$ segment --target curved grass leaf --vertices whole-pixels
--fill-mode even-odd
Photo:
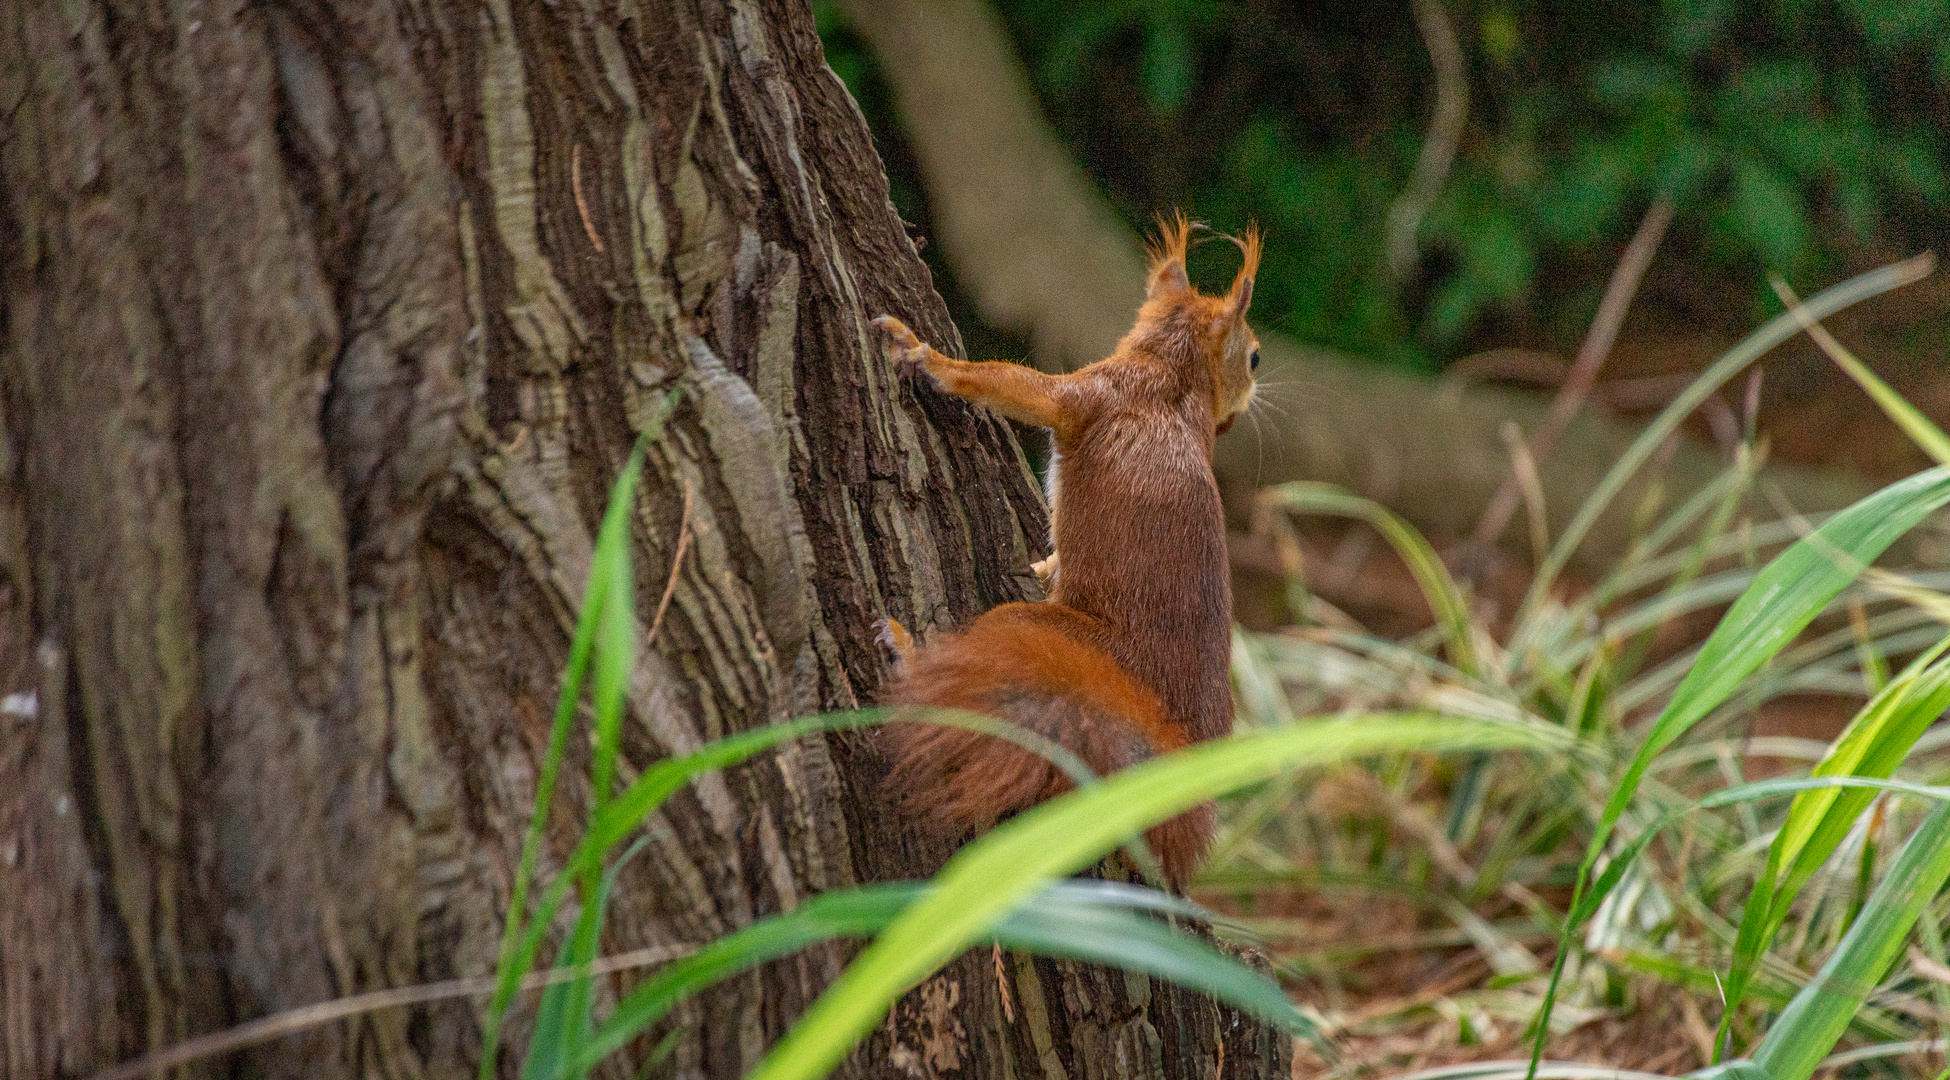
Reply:
[[[1397,750],[1436,752],[1522,748],[1560,750],[1567,744],[1562,732],[1542,726],[1419,716],[1381,715],[1332,720],[1234,736],[1164,755],[1033,809],[962,849],[936,877],[937,890],[904,911],[848,968],[766,1058],[754,1075],[762,1080],[807,1080],[825,1075],[906,990],[967,947],[987,938],[993,927],[1053,879],[1079,871],[1131,837],[1204,801],[1298,767]]]
[[[820,714],[715,740],[689,756],[663,760],[644,770],[630,786],[602,809],[529,918],[520,921],[519,910],[510,902],[510,938],[496,973],[501,986],[511,987],[507,998],[532,969],[543,940],[572,887],[593,867],[599,871],[607,854],[662,805],[667,798],[702,773],[734,765],[790,739],[824,732],[872,725],[886,720],[886,710],[862,710],[854,712]],[[493,1040],[484,1046],[483,1059],[489,1060],[498,1052],[499,1032],[506,1005],[496,1012],[491,1005],[485,1036]]]
[[[1623,595],[1652,582],[1680,574],[1698,558],[1699,543],[1704,543],[1709,556],[1725,534],[1709,526],[1701,532],[1698,542],[1681,551],[1661,554],[1675,540],[1711,510],[1715,518],[1729,502],[1737,502],[1752,477],[1752,464],[1727,470],[1700,488],[1645,535],[1634,541],[1619,565],[1604,577],[1581,604],[1597,611]],[[1743,452],[1741,460],[1751,463],[1754,456]]]
[[[634,666],[637,643],[633,562],[628,532],[633,493],[643,457],[641,441],[627,464],[609,509],[623,508],[625,513],[606,513],[593,555],[597,570],[591,574],[607,584],[606,594],[595,598],[597,633],[591,660],[590,693],[594,724],[591,758],[591,818],[600,815],[613,791],[630,672]],[[566,953],[567,966],[580,967],[595,961],[600,948],[601,931],[610,889],[627,856],[606,870],[597,862],[584,867],[579,882],[582,904]],[[593,980],[582,976],[551,989],[561,997],[559,1056],[570,1061],[589,1030]],[[570,1075],[577,1080],[584,1074],[573,1070]]]
[[[1808,310],[1779,276],[1769,276],[1771,285],[1797,322],[1834,362],[1843,369],[1930,458],[1941,465],[1950,465],[1950,437],[1876,375],[1817,322],[1819,316]],[[1934,259],[1927,252],[1922,258]]]
[[[1701,647],[1697,660],[1658,717],[1606,805],[1587,857],[1599,853],[1654,756],[1729,698],[1746,678],[1796,637],[1850,583],[1895,540],[1950,500],[1950,470],[1939,466],[1898,482],[1855,503],[1782,553],[1759,574]]]
[[[705,945],[692,955],[672,962],[624,996],[613,1013],[582,1046],[576,1065],[586,1069],[624,1046],[684,999],[726,978],[830,939],[867,937],[884,927],[927,888],[923,883],[899,882],[872,885],[814,896],[792,912],[764,919]],[[538,1073],[530,1080],[552,1080],[552,1074]]]
[[[1202,941],[1142,912],[1165,912],[1200,917],[1210,915],[1194,904],[1151,890],[1107,882],[1069,881],[1053,883],[997,925],[992,936],[1001,944],[1018,951],[1105,964],[1191,986],[1262,1017],[1293,1034],[1320,1040],[1318,1028],[1271,980]],[[922,882],[897,882],[865,886],[816,896],[792,912],[759,921],[669,965],[631,991],[566,1069],[581,1074],[630,1042],[682,1000],[719,981],[826,940],[872,936],[934,887]],[[537,1080],[552,1080],[560,1071],[527,1073]]]
[[[585,942],[578,926],[578,939],[572,944],[570,964],[563,965],[572,970],[580,968],[585,972],[574,978],[551,984],[544,992],[530,1039],[529,1053],[520,1071],[523,1077],[554,1076],[573,1057],[589,1033],[591,1024],[590,1004],[593,975],[587,973],[587,965],[594,961],[598,942],[594,934]],[[590,906],[595,914],[589,924],[599,928],[617,877],[622,869],[647,843],[647,838],[641,838],[604,873]]]
[[[1656,755],[1728,699],[1753,672],[1792,641],[1827,605],[1895,540],[1950,500],[1950,470],[1939,466],[1890,485],[1830,517],[1819,529],[1791,546],[1764,568],[1703,644],[1692,667],[1668,701],[1608,799],[1578,871],[1571,908],[1580,911],[1590,873]],[[1558,984],[1576,931],[1575,921],[1567,919],[1536,1029],[1533,1058],[1540,1059]]]
[[[1261,491],[1260,498],[1271,506],[1290,511],[1330,514],[1365,521],[1383,535],[1403,560],[1432,609],[1453,666],[1472,678],[1482,675],[1476,654],[1469,605],[1462,591],[1431,545],[1407,522],[1379,504],[1329,484],[1296,480]]]
[[[1807,1080],[1833,1048],[1850,1021],[1899,955],[1914,923],[1950,876],[1950,803],[1933,809],[1905,844],[1833,954],[1810,983],[1800,991],[1776,1019],[1751,1058],[1773,1080]]]
[[[1099,903],[1064,905],[1052,902],[1048,891],[1003,919],[993,934],[1005,947],[1051,957],[1093,962],[1140,972],[1197,990],[1263,1018],[1289,1034],[1308,1039],[1330,1056],[1333,1048],[1315,1023],[1293,1004],[1273,981],[1202,941],[1159,920]]]
[[[1779,929],[1795,896],[1840,844],[1876,794],[1866,789],[1821,789],[1797,796],[1769,849],[1766,866],[1751,890],[1737,935],[1732,963],[1725,984],[1725,1006],[1717,1045],[1723,1045],[1733,1016],[1762,955]],[[1922,734],[1950,705],[1950,662],[1939,659],[1950,644],[1948,637],[1912,662],[1856,715],[1812,773],[1817,777],[1841,775],[1880,778],[1890,777]]]

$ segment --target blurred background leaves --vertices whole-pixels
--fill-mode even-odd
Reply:
[[[1772,3],[1690,0],[1615,5],[1467,2],[1448,5],[1468,66],[1468,112],[1451,171],[1417,230],[1419,261],[1404,281],[1388,272],[1383,247],[1389,206],[1406,188],[1428,132],[1435,84],[1427,48],[1407,7],[1178,0],[1080,5],[1051,0],[1002,0],[999,4],[1051,122],[1134,229],[1161,206],[1182,205],[1222,230],[1257,218],[1273,237],[1255,307],[1263,324],[1301,339],[1423,371],[1491,346],[1560,347],[1584,328],[1621,246],[1656,193],[1671,194],[1681,210],[1662,258],[1682,264],[1681,277],[1725,285],[1687,310],[1731,331],[1778,310],[1764,275],[1831,278],[1950,237],[1950,7],[1934,0],[1782,0]],[[904,217],[925,223],[926,202],[866,49],[827,0],[814,4],[830,59],[877,129]]]

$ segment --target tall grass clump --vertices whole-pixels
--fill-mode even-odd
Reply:
[[[1247,911],[1302,890],[1392,900],[1422,912],[1421,951],[1471,949],[1484,974],[1439,992],[1327,1015],[1337,1034],[1360,1036],[1438,1019],[1452,1026],[1452,1058],[1497,1029],[1528,1034],[1529,1059],[1429,1070],[1418,1078],[1591,1074],[1540,1061],[1549,1037],[1623,1010],[1637,987],[1678,996],[1692,1030],[1673,1033],[1724,1071],[1803,1080],[1820,1067],[1927,1049],[1950,1015],[1941,927],[1950,855],[1949,733],[1934,725],[1950,704],[1950,576],[1889,574],[1870,565],[1950,500],[1950,441],[1820,328],[1820,317],[1929,271],[1927,257],[1857,278],[1802,304],[1780,286],[1786,311],[1706,371],[1651,425],[1544,551],[1516,618],[1494,636],[1426,541],[1375,505],[1324,485],[1293,483],[1262,493],[1268,513],[1353,516],[1379,528],[1424,592],[1436,625],[1411,641],[1381,640],[1338,613],[1320,625],[1241,638],[1234,655],[1244,719],[1262,727],[1326,709],[1412,709],[1555,728],[1570,745],[1552,758],[1396,756],[1313,781],[1276,783],[1235,804],[1203,894]],[[1675,508],[1640,508],[1641,534],[1617,565],[1575,594],[1557,580],[1591,527],[1689,412],[1769,348],[1805,329],[1938,464],[1820,520],[1754,512],[1760,446],[1744,446],[1723,478]],[[1345,970],[1387,951],[1387,943],[1297,941],[1277,917],[1243,920],[1271,938],[1283,973],[1332,993]],[[1857,696],[1862,705],[1833,741],[1747,735],[1757,709],[1788,694]],[[1676,620],[1720,612],[1711,634],[1691,645],[1658,634]],[[1750,777],[1761,756],[1789,766],[1785,776]],[[1831,1058],[1844,1037],[1864,1044]]]

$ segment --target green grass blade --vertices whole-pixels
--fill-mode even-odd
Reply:
[[[590,1014],[592,975],[584,974],[572,979],[552,984],[545,990],[539,1006],[528,1054],[520,1074],[523,1078],[554,1077],[561,1071],[564,1063],[574,1061],[591,1028]],[[603,874],[593,901],[594,918],[586,920],[586,927],[599,929],[619,872],[647,843],[641,838]],[[600,936],[581,925],[561,966],[574,971],[596,960]]]
[[[1535,574],[1519,623],[1546,597],[1571,556],[1602,515],[1638,471],[1676,429],[1718,389],[1755,360],[1799,331],[1801,325],[1794,313],[1783,313],[1766,323],[1714,363],[1675,398],[1642,432],[1587,498]],[[1868,298],[1921,279],[1931,271],[1934,259],[1918,258],[1874,270],[1833,286],[1806,302],[1807,313],[1820,319]]]
[[[1868,777],[1844,775],[1761,781],[1735,786],[1710,794],[1690,806],[1669,811],[1642,832],[1614,857],[1590,888],[1577,894],[1572,915],[1564,923],[1569,929],[1590,918],[1636,858],[1655,836],[1687,813],[1792,794],[1798,796],[1813,792],[1841,791],[1890,792],[1920,796],[1950,806],[1950,788]],[[1667,971],[1650,968],[1654,960],[1639,955],[1624,957],[1638,967],[1702,990],[1706,985],[1697,974],[1678,979],[1679,966]],[[1562,969],[1561,961],[1553,970],[1553,981],[1538,1023],[1548,1020],[1551,994]],[[1762,995],[1769,1002],[1777,1001],[1771,990]],[[1713,989],[1723,992],[1724,982],[1713,981]],[[1660,960],[1656,962],[1676,965],[1677,961]],[[1755,992],[1750,980],[1748,992]]]
[[[868,726],[886,721],[888,710],[872,709],[816,715],[716,740],[687,757],[663,760],[648,768],[598,815],[536,908],[535,915],[518,935],[504,964],[524,974],[531,969],[542,942],[569,890],[592,867],[600,868],[604,856],[646,820],[672,794],[704,772],[736,765],[782,742],[824,732]]]
[[[557,1076],[564,1070],[564,1047],[570,1009],[568,982],[549,986],[544,992],[538,1005],[528,1051],[518,1075],[525,1080]]]
[[[1837,365],[1853,378],[1901,429],[1933,460],[1942,465],[1950,465],[1950,438],[1918,410],[1876,375],[1837,340],[1815,321],[1820,317],[1805,309],[1779,276],[1770,276],[1770,283],[1797,322]]]
[[[672,795],[703,773],[740,764],[754,755],[791,739],[826,732],[874,725],[887,721],[891,714],[884,708],[815,715],[732,735],[710,742],[688,756],[662,760],[643,770],[631,784],[604,806],[591,823],[588,833],[565,869],[581,866],[590,855],[610,849],[640,825]]]
[[[1712,515],[1704,524],[1701,534],[1685,552],[1685,558],[1663,592],[1668,596],[1677,597],[1689,591],[1691,585],[1705,569],[1715,543],[1726,531],[1759,466],[1759,456],[1743,443],[1738,450],[1735,467],[1730,471],[1737,481],[1715,505]],[[1632,672],[1639,670],[1652,646],[1656,630],[1648,628],[1626,647],[1619,659],[1622,671]]]
[[[1606,804],[1575,878],[1571,910],[1580,911],[1592,870],[1625,808],[1631,803],[1648,768],[1659,753],[1727,699],[1760,666],[1786,646],[1889,545],[1950,499],[1950,469],[1939,466],[1888,486],[1836,514],[1769,563],[1702,644],[1694,664],[1659,715]],[[1577,928],[1575,920],[1567,919],[1535,1029],[1532,1060],[1540,1060],[1549,1016]]]
[[[1607,803],[1587,853],[1587,863],[1599,853],[1654,757],[1674,740],[1730,697],[1745,679],[1792,640],[1887,547],[1933,511],[1950,502],[1950,469],[1937,467],[1886,487],[1830,518],[1822,527],[1778,556],[1755,579],[1701,647],[1697,661],[1663,709]]]
[[[1809,985],[1803,988],[1780,1014],[1751,1057],[1774,1080],[1807,1080],[1832,1049],[1853,1017],[1899,955],[1913,925],[1950,876],[1950,805],[1941,805],[1931,812],[1907,841],[1840,944]]]
[[[1243,726],[1260,727],[1289,725],[1296,720],[1286,688],[1268,660],[1268,650],[1258,637],[1235,625],[1233,629],[1229,667],[1235,690],[1235,711],[1238,722]]]
[[[1566,926],[1574,926],[1589,918],[1652,839],[1686,813],[1789,795],[1801,796],[1810,793],[1861,791],[1867,798],[1879,793],[1906,794],[1934,800],[1950,801],[1950,787],[1925,785],[1868,776],[1841,775],[1803,778],[1785,778],[1745,783],[1713,792],[1694,803],[1667,812],[1636,836],[1608,862],[1605,870],[1581,893]]]
[[[524,975],[532,968],[543,941],[572,885],[599,870],[608,852],[639,828],[669,797],[704,772],[730,767],[793,738],[884,723],[895,714],[885,708],[816,715],[715,740],[692,754],[654,763],[595,814],[589,827],[511,948],[508,966]],[[910,719],[961,726],[1015,741],[1026,749],[1050,758],[1081,787],[1095,782],[1095,776],[1084,763],[1062,747],[1027,730],[982,715],[943,710],[909,713]],[[1129,844],[1140,863],[1151,858],[1140,837]],[[578,938],[588,934],[578,921]]]
[[[1270,980],[1192,936],[1140,912],[1174,913],[1198,918],[1210,915],[1195,905],[1152,890],[1104,882],[1056,882],[996,926],[993,936],[1002,945],[1019,951],[1106,964],[1189,985],[1270,1020],[1291,1033],[1319,1039],[1318,1028]],[[720,980],[828,939],[868,937],[882,929],[913,901],[932,892],[930,884],[901,882],[875,885],[820,895],[792,912],[762,920],[669,965],[631,991],[583,1047],[573,1066],[580,1073],[630,1042],[682,1000]]]
[[[1063,906],[1034,900],[996,925],[994,936],[1007,948],[1039,955],[1097,963],[1141,973],[1195,989],[1264,1019],[1291,1035],[1306,1038],[1320,1048],[1332,1047],[1318,1026],[1289,1000],[1275,982],[1196,938],[1159,920],[1104,906]]]
[[[1726,1002],[1717,1046],[1722,1044],[1752,975],[1785,918],[1793,898],[1837,848],[1876,794],[1872,789],[1833,789],[1812,790],[1796,797],[1770,848],[1765,868],[1752,887],[1742,918],[1725,987]],[[1919,737],[1950,705],[1950,662],[1938,659],[1950,645],[1948,637],[1910,664],[1858,713],[1813,771],[1814,776],[1854,776],[1884,778],[1891,776]]]
[[[726,978],[830,939],[868,937],[883,928],[928,887],[923,883],[899,882],[865,886],[816,896],[789,913],[767,918],[709,943],[691,955],[672,962],[633,989],[584,1044],[574,1065],[585,1070],[625,1045],[686,998]]]
[[[1563,733],[1542,727],[1434,717],[1382,715],[1332,720],[1233,736],[1160,757],[1035,808],[965,847],[937,876],[938,890],[908,909],[866,949],[773,1050],[754,1075],[764,1080],[807,1080],[825,1075],[904,991],[965,948],[985,938],[996,924],[1056,877],[1074,873],[1147,828],[1208,799],[1272,777],[1291,768],[1404,749],[1426,752],[1520,748],[1563,750]]]
[[[1737,503],[1751,477],[1751,471],[1735,468],[1726,471],[1695,492],[1675,510],[1666,516],[1651,532],[1635,541],[1617,566],[1600,581],[1586,602],[1595,611],[1618,597],[1657,578],[1662,572],[1655,558],[1710,510],[1716,515],[1730,501]],[[1682,567],[1692,564],[1694,555],[1689,551],[1668,557]],[[1715,538],[1710,527],[1699,537],[1710,544]]]
[[[634,502],[630,497],[640,476],[643,455],[641,443],[630,456],[611,505],[612,512],[605,515],[593,553],[593,562],[602,568],[600,578],[609,588],[598,601],[598,623],[591,661],[591,701],[594,718],[591,769],[591,817],[599,815],[612,791],[620,746],[629,677],[634,666],[636,643],[635,588],[629,528]],[[570,965],[580,966],[596,959],[610,889],[625,859],[604,870],[600,858],[582,869],[583,904],[567,951]],[[572,1061],[589,1030],[592,979],[579,978],[562,985],[563,1005],[559,1060]],[[581,1071],[571,1070],[572,1080],[580,1080]]]
[[[1623,948],[1607,952],[1607,958],[1629,969],[1651,975],[1665,982],[1707,996],[1716,995],[1720,984],[1717,973],[1710,968],[1690,963],[1670,953],[1655,953],[1637,949]],[[1757,987],[1755,997],[1779,1007],[1789,1002],[1793,988],[1791,984]]]
[[[1950,645],[1950,638],[1946,638],[1916,660],[1869,703],[1836,739],[1829,754],[1811,770],[1814,776],[1846,775],[1885,778],[1892,775],[1921,735],[1950,705],[1950,661],[1941,658]],[[1783,853],[1777,865],[1791,868],[1782,885],[1789,899],[1833,851],[1873,796],[1868,793],[1838,792],[1803,795],[1791,809],[1776,842]]]
[[[603,612],[610,598],[633,587],[627,576],[616,580],[617,560],[593,557],[582,609],[571,642],[570,655],[542,766],[538,774],[534,808],[517,867],[497,967],[497,988],[490,1001],[485,1026],[480,1080],[492,1080],[504,1016],[521,981],[532,969],[533,951],[518,948],[524,932],[527,901],[569,733],[574,722],[577,705],[601,629]],[[614,485],[598,535],[600,539],[626,529],[640,472],[644,445],[662,429],[660,419],[654,431],[645,431]]]
[[[674,793],[702,773],[736,765],[782,741],[806,735],[873,725],[891,720],[896,713],[883,707],[817,715],[717,739],[685,757],[660,761],[641,772],[635,781],[596,815],[584,840],[565,866],[565,871],[585,869],[589,858],[614,846],[639,826]],[[961,726],[1011,740],[1036,753],[1048,757],[1080,785],[1094,781],[1094,775],[1085,763],[1061,746],[1017,726],[978,714],[933,709],[908,714],[908,719]]]
[[[600,601],[597,633],[592,660],[591,697],[595,723],[591,768],[593,806],[599,808],[612,794],[629,678],[634,665],[636,645],[635,589],[629,528],[634,503],[626,494],[634,489],[642,468],[641,448],[631,454],[599,532],[593,558],[609,591]]]
[[[1475,650],[1469,605],[1460,588],[1431,545],[1411,525],[1377,503],[1328,484],[1296,480],[1261,492],[1260,498],[1268,504],[1289,511],[1330,514],[1362,520],[1378,530],[1402,558],[1432,608],[1452,665],[1467,675],[1480,678],[1481,672]]]

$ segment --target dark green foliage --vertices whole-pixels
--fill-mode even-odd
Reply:
[[[1221,229],[1257,219],[1272,236],[1256,305],[1267,325],[1295,336],[1411,365],[1429,365],[1484,344],[1531,340],[1560,345],[1589,318],[1605,276],[1655,193],[1669,192],[1681,207],[1665,253],[1695,276],[1731,284],[1733,326],[1778,309],[1763,285],[1767,271],[1796,280],[1834,276],[1878,252],[1928,247],[1950,233],[1950,7],[1937,0],[1681,0],[1623,5],[1448,3],[1468,60],[1470,110],[1452,172],[1419,229],[1421,264],[1411,281],[1392,282],[1383,261],[1385,219],[1421,152],[1434,96],[1429,58],[1408,9],[1183,0],[1076,4],[1052,0],[999,0],[1051,119],[1135,227],[1160,207],[1183,206]],[[885,142],[892,133],[859,43],[818,3],[830,55]],[[924,220],[924,206],[900,203],[910,219]]]

